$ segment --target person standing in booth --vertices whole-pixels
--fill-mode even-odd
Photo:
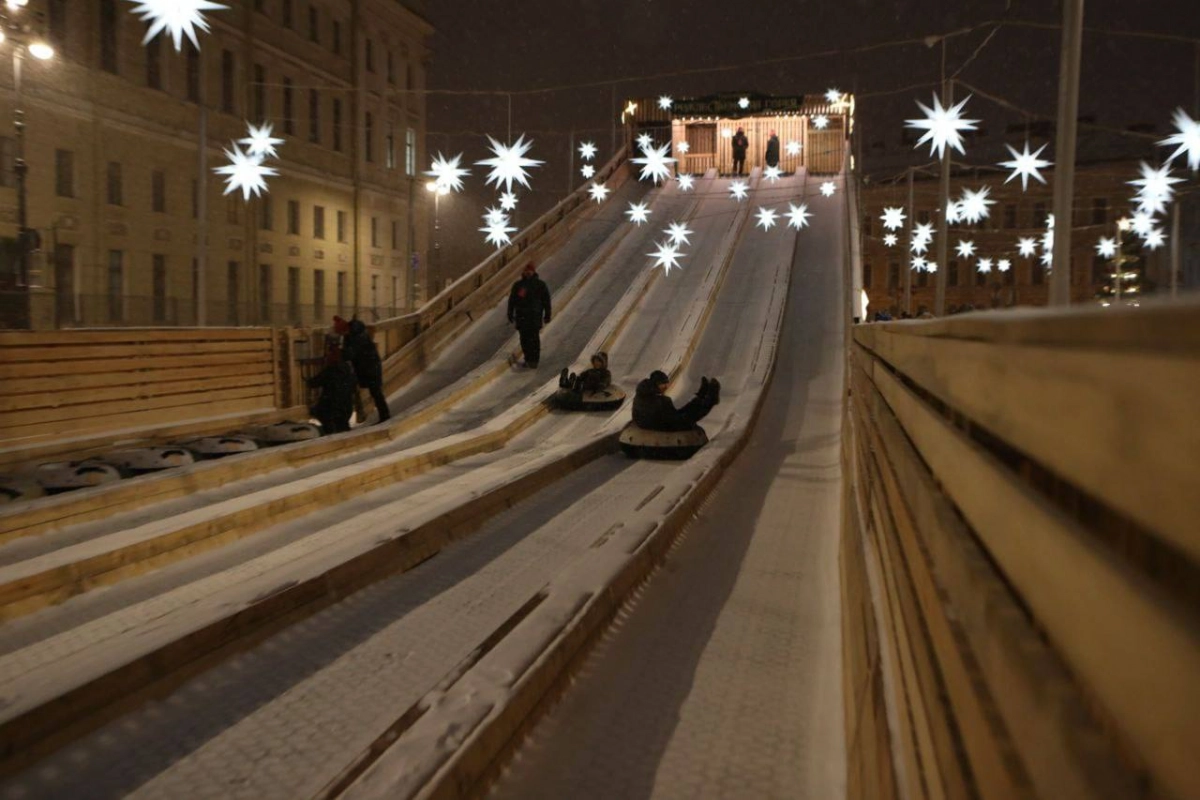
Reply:
[[[749,143],[743,128],[739,126],[731,141],[734,174],[740,176],[744,174],[746,156]]]
[[[766,166],[771,167],[778,167],[780,160],[780,142],[775,130],[770,130],[766,147],[764,159]]]

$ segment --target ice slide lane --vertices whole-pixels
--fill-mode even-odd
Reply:
[[[316,644],[316,640],[310,640],[312,645],[302,645],[299,650],[293,650],[291,645],[285,645],[282,652],[272,642],[291,641],[302,634],[305,627],[325,625],[320,621],[332,614],[345,622],[345,614],[339,615],[337,609],[344,611],[355,603],[357,598],[385,597],[398,600],[403,597],[402,606],[408,610],[406,616],[396,622],[400,632],[409,631],[406,635],[412,637],[412,630],[403,626],[423,619],[422,614],[434,613],[432,605],[428,611],[423,604],[419,609],[415,606],[422,600],[405,596],[401,587],[408,581],[417,580],[433,571],[440,593],[436,595],[439,601],[444,595],[447,602],[454,601],[464,605],[457,606],[450,616],[455,623],[444,630],[445,636],[459,643],[459,650],[454,652],[454,657],[447,655],[438,663],[437,668],[424,675],[425,684],[414,694],[410,691],[414,688],[404,681],[405,687],[395,687],[395,691],[407,687],[411,695],[395,707],[398,715],[414,697],[418,697],[445,674],[445,670],[455,663],[455,657],[463,657],[465,647],[467,652],[498,624],[496,614],[503,610],[506,614],[522,604],[495,607],[495,598],[485,593],[481,586],[486,586],[489,581],[508,580],[507,576],[515,574],[523,577],[524,581],[513,585],[513,593],[523,591],[527,595],[545,581],[546,576],[553,573],[561,564],[581,547],[587,548],[594,536],[575,543],[573,551],[563,544],[564,538],[570,538],[576,519],[587,515],[586,508],[571,508],[581,495],[586,495],[588,487],[598,484],[607,484],[610,471],[623,469],[628,462],[623,459],[605,459],[607,466],[600,470],[590,465],[564,479],[565,483],[556,483],[537,497],[549,496],[553,499],[544,503],[540,501],[518,505],[513,513],[520,509],[521,516],[515,520],[505,516],[498,517],[490,522],[483,536],[475,536],[459,546],[447,549],[437,558],[407,574],[391,579],[386,583],[393,587],[382,595],[376,595],[377,589],[369,589],[356,595],[349,600],[298,625],[247,655],[238,657],[226,665],[220,666],[175,694],[172,698],[187,697],[193,694],[192,687],[199,683],[209,686],[224,686],[228,689],[249,673],[244,660],[266,658],[275,660],[254,673],[265,675],[278,675],[281,682],[294,677],[297,671],[302,669],[301,664],[291,664],[300,652],[310,654],[299,658],[300,663],[311,663],[314,658],[319,661],[327,657],[319,654],[333,647],[328,642],[323,646]],[[306,713],[307,703],[315,697],[327,691],[338,691],[337,687],[342,687],[341,691],[349,691],[349,686],[361,683],[365,686],[375,686],[381,680],[390,686],[396,676],[387,677],[389,671],[394,673],[394,664],[389,666],[390,661],[377,662],[373,669],[382,670],[381,677],[360,681],[344,672],[358,664],[361,669],[361,658],[366,658],[367,646],[363,645],[350,652],[341,654],[336,660],[340,672],[329,667],[287,690],[282,696],[268,700],[261,698],[246,699],[245,703],[258,710],[251,713],[241,703],[237,695],[245,695],[249,688],[240,692],[235,691],[224,712],[219,709],[227,705],[226,701],[214,702],[215,697],[224,697],[224,690],[218,689],[216,695],[195,698],[197,702],[188,706],[188,711],[179,710],[183,715],[180,721],[186,723],[197,715],[200,721],[191,723],[193,727],[198,726],[205,730],[197,735],[208,743],[168,772],[143,787],[144,796],[160,796],[165,792],[169,793],[171,786],[185,786],[189,780],[196,780],[194,772],[189,778],[189,770],[199,769],[202,773],[212,768],[213,763],[229,761],[229,765],[221,766],[218,771],[232,770],[230,780],[240,773],[238,765],[245,764],[249,774],[242,776],[255,786],[246,796],[293,796],[310,794],[314,784],[305,785],[302,790],[296,783],[287,783],[283,786],[272,784],[272,776],[278,777],[281,772],[274,772],[270,766],[275,765],[291,779],[301,780],[307,767],[296,764],[289,768],[285,758],[284,763],[278,763],[292,748],[301,746],[291,743],[290,733],[284,741],[277,741],[281,731],[274,729],[263,730],[260,725],[268,725],[275,715],[287,713],[295,715]],[[98,756],[95,761],[107,765],[115,758],[118,764],[112,768],[127,777],[123,779],[109,770],[106,777],[89,773],[75,776],[80,780],[85,780],[87,786],[98,787],[113,786],[113,793],[125,792],[129,787],[128,783],[118,787],[122,780],[131,780],[136,784],[145,778],[137,773],[137,766],[126,763],[131,759],[146,762],[155,760],[154,752],[161,754],[160,761],[169,763],[180,755],[179,748],[190,752],[195,746],[195,742],[173,741],[167,734],[173,723],[165,721],[174,718],[170,699],[165,707],[149,708],[146,713],[135,714],[132,724],[127,720],[124,726],[117,722],[105,729],[108,733],[106,739],[104,730],[51,760],[58,763],[64,758],[73,763],[87,759],[87,753]],[[387,652],[398,653],[397,648],[406,648],[406,657],[420,662],[427,650],[431,659],[440,646],[430,641],[428,630],[391,647]],[[512,542],[518,540],[520,546],[509,555],[506,549],[504,557],[518,561],[503,561],[494,564],[486,559],[488,565],[481,568],[478,554],[473,548],[490,548],[493,542]],[[567,439],[577,438],[583,434],[579,431],[571,431],[569,427],[594,426],[595,422],[587,416],[571,415],[556,419],[551,419],[539,424],[547,429],[568,426],[562,433]],[[223,714],[235,717],[246,713],[248,715],[227,732],[208,738],[211,729],[204,720]],[[389,695],[381,690],[379,694],[371,694],[366,700],[366,706],[360,705],[354,707],[376,713],[375,723],[381,722],[380,715],[387,716],[382,709],[388,705],[384,700]],[[593,501],[602,508],[597,510],[609,513],[616,507],[630,507],[630,497],[622,498],[613,494],[610,487],[609,492]],[[513,448],[520,446],[540,448],[545,446],[547,431],[535,428],[513,443]],[[337,720],[344,722],[346,718],[336,707],[320,712],[308,709],[311,714],[324,714],[322,725],[331,725],[339,736],[343,731]],[[333,761],[319,753],[309,753],[300,760],[318,770],[329,770],[331,764],[339,764],[345,761]],[[558,509],[554,513],[561,517],[557,525],[544,533],[530,534],[526,532],[539,528],[538,517],[553,512],[546,509]],[[455,561],[464,550],[474,552],[470,557],[470,575],[463,576],[453,571],[461,568],[461,562]],[[146,737],[144,742],[132,743],[120,734],[131,727],[144,733]],[[378,614],[369,611],[360,619],[360,623],[369,627],[384,625]],[[264,747],[271,749],[270,764],[259,761],[257,766],[253,766],[254,755]],[[38,794],[70,794],[70,790],[60,785],[61,792],[42,784]],[[630,496],[641,493],[644,489],[637,480],[627,485],[626,491]],[[121,741],[117,754],[109,751],[102,744],[106,741]],[[215,790],[216,795],[231,792],[241,784],[236,782]],[[481,614],[477,627],[467,626],[466,617]],[[361,733],[355,726],[356,741],[352,736],[348,741],[353,744],[362,744]],[[656,289],[667,289],[678,291],[679,287],[660,282]],[[260,689],[273,682],[265,677],[263,681],[253,681]],[[363,730],[379,730],[379,724],[364,723]],[[318,640],[325,641],[330,629],[322,627]],[[513,463],[493,465],[506,471],[513,469]],[[528,564],[522,571],[514,572],[514,563],[518,563]],[[443,623],[432,625],[441,635],[446,618],[441,618]],[[307,743],[311,740],[322,741],[323,736],[303,736]],[[453,470],[467,469],[466,462],[453,465]],[[442,570],[451,570],[452,577],[437,574]],[[540,569],[535,578],[530,577],[529,570]],[[335,742],[323,741],[322,747],[334,746]],[[166,722],[167,727],[156,727],[159,720]],[[371,637],[376,647],[380,646],[377,637]],[[223,683],[222,674],[234,684]],[[220,728],[222,723],[213,721],[212,726]],[[479,476],[475,475],[472,485],[478,483]],[[460,616],[465,627],[458,628]],[[519,548],[535,548],[533,553]],[[100,797],[108,792],[97,789]],[[335,628],[340,630],[343,623],[336,623]],[[461,633],[466,638],[452,639]],[[209,772],[206,780],[211,783],[212,776]],[[162,752],[176,747],[176,752]],[[237,754],[244,752],[248,754],[245,758]],[[36,767],[30,774],[39,773]],[[282,726],[286,732],[290,724]],[[353,747],[345,752],[353,754]],[[311,782],[316,780],[309,776],[307,780]],[[322,684],[326,689],[315,688]],[[522,537],[530,538],[528,544]],[[460,563],[460,567],[454,567],[454,563]],[[128,775],[137,775],[132,780]],[[463,581],[474,581],[464,585]],[[230,742],[241,742],[237,746]],[[163,717],[164,710],[169,713]],[[673,277],[680,277],[677,272]]]

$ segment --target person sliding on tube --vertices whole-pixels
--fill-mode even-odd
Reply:
[[[702,377],[700,388],[695,397],[681,408],[676,409],[670,397],[665,394],[670,382],[668,376],[659,369],[637,385],[632,411],[633,423],[644,429],[658,431],[682,431],[691,429],[719,403],[720,385],[719,380]]]
[[[540,331],[542,326],[549,323],[551,319],[551,297],[548,287],[537,275],[535,265],[531,262],[524,267],[521,279],[514,283],[510,292],[507,314],[510,323],[515,323],[520,336],[520,342],[526,366],[530,368],[537,368],[540,360]]]
[[[611,374],[608,368],[608,358],[606,352],[599,352],[590,357],[591,368],[579,374],[569,373],[567,368],[563,369],[560,375],[559,386],[581,394],[587,392],[598,392],[607,389],[611,384]]]

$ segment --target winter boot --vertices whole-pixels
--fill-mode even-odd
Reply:
[[[563,368],[560,374],[559,383],[560,388],[568,388],[572,386],[573,381],[568,378],[568,368]]]
[[[700,397],[707,397],[710,391],[710,383],[707,377],[702,376],[699,390],[696,394]]]
[[[708,395],[708,399],[711,406],[715,406],[719,404],[720,400],[720,383],[715,377],[707,383]]]

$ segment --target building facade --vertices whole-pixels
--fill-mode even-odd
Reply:
[[[28,225],[39,233],[41,251],[32,257],[31,322],[34,327],[118,325],[326,324],[335,313],[374,321],[405,312],[424,300],[422,269],[427,259],[427,194],[420,176],[425,136],[424,80],[431,26],[407,4],[392,0],[248,0],[208,14],[212,30],[178,52],[163,34],[143,45],[146,27],[122,0],[32,0],[21,13],[34,14],[57,55],[48,61],[24,60],[20,102],[26,121]],[[223,177],[214,173],[231,142],[246,137],[247,123],[271,123],[281,143],[267,194],[245,201],[240,192],[226,194]],[[6,47],[0,44],[0,149],[5,175],[0,191],[0,237],[16,237],[16,189],[12,179],[14,83]],[[15,297],[10,266],[0,266],[10,277],[0,293]]]

